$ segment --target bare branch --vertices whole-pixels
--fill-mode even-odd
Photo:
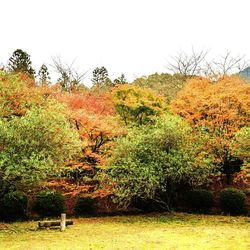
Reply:
[[[192,53],[188,54],[182,51],[180,51],[177,55],[172,57],[172,62],[168,62],[168,64],[167,68],[175,74],[178,73],[183,75],[187,77],[191,77],[196,75],[200,75],[203,69],[205,60],[208,52],[206,51],[201,51],[197,52],[193,49],[192,48]]]
[[[221,76],[229,75],[234,73],[238,73],[244,69],[248,66],[249,66],[249,60],[248,62],[245,58],[245,56],[241,56],[239,55],[235,57],[233,56],[232,55],[230,51],[227,51],[225,55],[221,56],[218,61],[212,61],[212,63],[216,68],[217,74]]]
[[[51,65],[58,74],[59,72],[60,77],[58,80],[61,85],[63,89],[67,90],[71,90],[76,87],[78,87],[83,84],[82,83],[82,82],[86,75],[87,71],[80,73],[76,70],[75,70],[74,66],[75,60],[73,60],[70,64],[64,63],[62,61],[60,57],[58,56],[56,57],[52,57],[53,64]]]
[[[245,58],[245,56],[232,56],[231,52],[227,51],[225,55],[221,56],[216,60],[207,60],[208,51],[202,51],[196,52],[193,48],[191,55],[181,51],[176,56],[172,57],[172,61],[168,63],[168,67],[167,68],[175,74],[178,73],[184,75],[185,77],[200,76],[204,76],[208,77],[212,79],[217,79],[223,76],[238,73],[243,70],[250,65],[249,62]]]

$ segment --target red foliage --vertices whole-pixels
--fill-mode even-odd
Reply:
[[[90,113],[102,115],[114,115],[114,110],[110,98],[107,94],[97,95],[88,92],[82,93],[76,92],[72,93],[68,93],[62,92],[64,93],[61,93],[56,96],[59,101],[67,105],[68,108],[73,111],[82,110],[83,110]]]
[[[44,184],[44,187],[55,190],[63,194],[65,197],[66,205],[65,203],[67,213],[69,214],[73,214],[73,210],[76,198],[77,198],[77,196],[83,193],[88,193],[93,191],[94,187],[93,185],[77,185],[73,180],[65,179],[53,179],[55,180],[51,180]]]

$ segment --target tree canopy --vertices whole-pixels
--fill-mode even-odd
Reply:
[[[30,59],[30,55],[26,52],[20,49],[18,49],[14,51],[12,55],[9,59],[8,68],[9,66],[10,71],[18,73],[19,72],[25,73],[32,77],[34,77],[35,73],[35,71],[32,67],[32,63]]]
[[[154,118],[156,116],[160,115],[166,108],[162,97],[155,94],[155,92],[150,89],[148,89],[136,86],[134,85],[125,84],[117,86],[113,89],[112,94],[112,98],[115,109],[122,119],[126,125],[131,124],[137,124],[142,125],[151,122]]]
[[[20,118],[18,117],[14,117],[10,120],[4,119],[0,119],[0,176],[2,180],[10,186],[16,186],[32,184],[36,183],[45,178],[50,174],[55,172],[68,161],[70,160],[80,152],[81,145],[78,134],[70,126],[69,122],[65,118],[61,112],[61,108],[54,103],[50,103],[45,110],[45,108],[34,107],[27,111],[25,115]]]
[[[108,176],[113,184],[113,189],[115,196],[115,200],[127,207],[136,197],[145,200],[150,199],[170,210],[173,195],[180,184],[193,186],[197,186],[206,182],[209,171],[208,165],[210,161],[209,157],[203,149],[201,139],[190,136],[192,129],[183,121],[178,116],[168,115],[162,119],[157,121],[155,125],[136,127],[129,131],[127,136],[119,141],[117,146],[114,151],[110,163],[111,167],[107,171]]]
[[[224,77],[215,82],[205,78],[197,78],[191,79],[179,93],[177,97],[171,104],[171,108],[173,112],[183,117],[189,122],[191,126],[197,129],[201,128],[210,135],[210,139],[207,144],[207,148],[212,154],[216,155],[216,159],[215,164],[221,167],[222,172],[227,174],[229,182],[230,175],[236,171],[239,171],[242,164],[242,162],[230,153],[230,145],[234,136],[241,128],[250,124],[250,85],[246,83],[235,75],[231,77]]]

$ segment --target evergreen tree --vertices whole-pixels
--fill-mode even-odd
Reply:
[[[15,72],[23,72],[28,74],[32,77],[34,77],[35,73],[35,71],[32,67],[32,63],[30,59],[30,55],[28,54],[24,51],[20,49],[15,50],[12,55],[9,59],[9,61],[8,66],[10,71]]]
[[[38,73],[38,83],[41,84],[49,84],[50,82],[50,78],[51,80],[47,66],[44,64],[43,64],[40,69]]]
[[[114,80],[114,84],[126,84],[127,83],[127,79],[126,79],[124,74],[122,72],[121,76]]]
[[[106,68],[104,67],[98,67],[94,69],[93,74],[93,78],[91,80],[93,84],[93,85],[98,86],[105,84],[110,82],[110,79],[108,77],[108,72]]]
[[[61,86],[63,90],[69,91],[71,88],[71,80],[69,74],[66,72],[62,72],[61,75],[61,77],[57,80],[58,82]]]

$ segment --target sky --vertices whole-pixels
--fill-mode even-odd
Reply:
[[[52,57],[60,57],[62,61],[69,64],[74,61],[74,67],[80,72],[87,72],[85,82],[89,86],[93,68],[104,66],[108,69],[111,80],[124,73],[127,79],[131,82],[134,78],[158,72],[167,72],[167,62],[181,50],[190,53],[193,47],[196,51],[203,50],[208,50],[211,57],[222,55],[229,51],[234,55],[244,55],[250,59],[250,27],[249,23],[250,1],[245,0],[104,0],[7,0],[1,1],[0,30],[0,62],[6,64],[9,58],[15,50],[20,48],[30,54],[33,65],[36,70],[44,63],[48,65],[52,64]],[[52,80],[56,80],[57,76],[50,67]]]

